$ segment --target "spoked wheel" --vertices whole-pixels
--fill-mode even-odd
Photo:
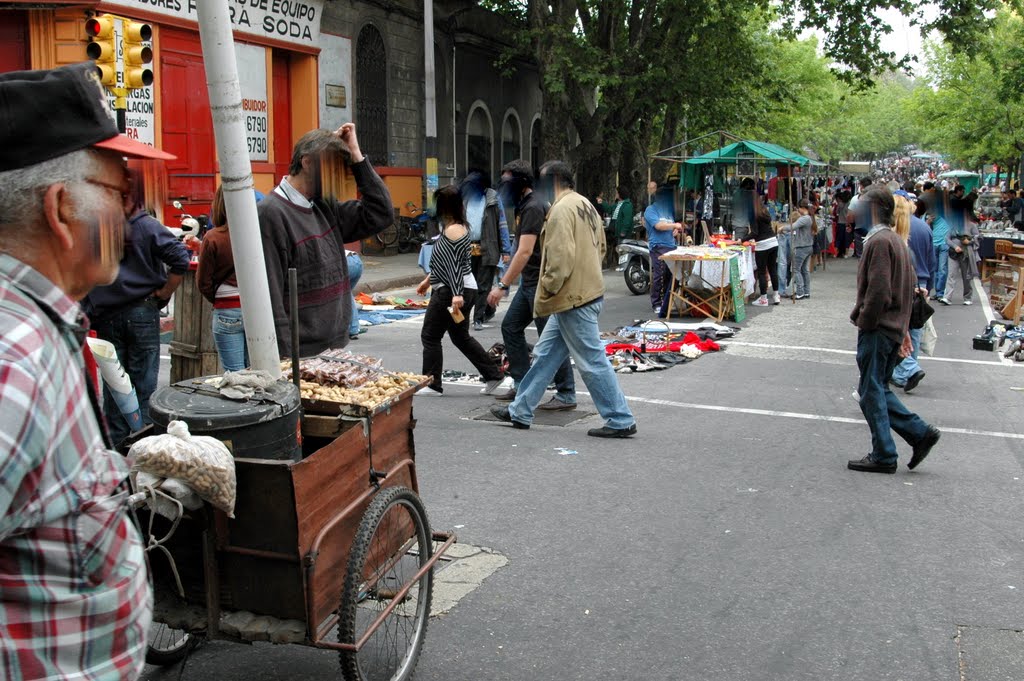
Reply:
[[[633,258],[627,265],[624,271],[624,278],[628,289],[635,295],[642,295],[649,292],[651,283],[651,275],[649,269],[644,261],[639,258]]]
[[[162,623],[153,622],[150,628],[145,661],[149,664],[160,666],[167,666],[177,663],[185,656],[191,641],[191,635],[183,630],[173,629]]]
[[[404,487],[390,487],[379,492],[368,507],[352,545],[339,613],[338,642],[353,644],[359,642],[385,609],[394,602],[394,607],[359,652],[340,652],[342,675],[348,681],[403,681],[412,677],[424,641],[431,605],[433,571],[428,571],[413,582],[416,573],[429,562],[432,550],[431,537],[427,517],[421,501],[415,493]],[[405,594],[400,594],[406,585],[412,585]]]

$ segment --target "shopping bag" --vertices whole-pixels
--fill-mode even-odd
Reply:
[[[920,346],[920,351],[927,355],[933,356],[936,343],[938,338],[933,320],[929,318],[922,328],[922,336]]]

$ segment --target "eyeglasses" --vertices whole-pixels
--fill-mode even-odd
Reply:
[[[91,178],[86,178],[83,180],[87,183],[104,188],[116,193],[120,198],[123,203],[127,198],[127,193],[124,185],[117,185]]]

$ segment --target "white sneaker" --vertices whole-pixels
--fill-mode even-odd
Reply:
[[[755,306],[768,306],[769,304],[768,300],[767,295],[762,295],[752,304]]]
[[[436,396],[444,394],[429,386],[425,386],[416,391],[415,395]]]
[[[776,291],[773,295],[772,304],[775,305],[779,305],[781,302],[781,298],[780,293]]]
[[[972,300],[967,299],[969,300],[963,300],[963,305],[968,306],[972,305]]]
[[[506,376],[499,381],[488,381],[485,386],[481,391],[482,394],[492,395],[500,391],[510,389],[514,387],[514,379],[510,376]]]
[[[942,304],[947,306],[951,304],[949,300],[944,296],[943,296],[938,299],[938,302]]]

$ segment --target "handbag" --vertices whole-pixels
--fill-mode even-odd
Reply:
[[[930,318],[925,324],[923,328],[922,337],[920,345],[921,352],[929,356],[934,356],[934,352],[938,337],[933,321]]]
[[[926,322],[931,318],[935,311],[933,307],[929,305],[926,296],[918,291],[915,291],[911,312],[909,326],[913,329],[920,329],[924,327]]]

